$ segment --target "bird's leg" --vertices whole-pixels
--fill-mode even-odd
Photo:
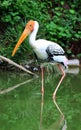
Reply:
[[[59,87],[65,77],[65,73],[61,65],[62,64],[58,64],[58,67],[60,71],[62,74],[62,76],[55,90],[53,94],[53,99],[55,99],[56,94]]]
[[[43,95],[44,93],[44,69],[45,68],[41,67],[41,71],[42,77],[42,89],[41,90]]]

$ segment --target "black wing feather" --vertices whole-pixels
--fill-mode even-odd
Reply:
[[[46,50],[47,53],[50,59],[52,60],[54,56],[65,55],[65,52],[62,48],[62,47],[57,44],[57,46],[53,45],[49,45]]]

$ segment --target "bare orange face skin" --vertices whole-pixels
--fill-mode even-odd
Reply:
[[[32,20],[31,20],[26,24],[26,28],[30,30],[32,32],[34,30],[34,26],[35,22]]]
[[[12,56],[14,56],[18,48],[24,40],[34,29],[34,27],[35,21],[31,20],[26,24],[26,26],[18,41],[12,53]]]

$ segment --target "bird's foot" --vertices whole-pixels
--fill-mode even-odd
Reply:
[[[42,94],[43,96],[44,94],[44,88],[43,86],[41,90]]]
[[[56,94],[54,92],[52,97],[54,101],[56,98]]]

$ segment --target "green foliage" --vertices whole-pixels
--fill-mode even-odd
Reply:
[[[69,6],[68,4],[68,9],[63,7],[63,6],[56,7],[53,9],[54,15],[52,18],[52,22],[51,20],[50,24],[46,25],[47,31],[48,33],[49,31],[48,38],[49,38],[50,36],[51,40],[61,43],[61,45],[65,46],[65,43],[67,43],[73,40],[75,40],[75,41],[79,39],[80,37],[81,39],[81,23],[80,25],[81,19],[80,14],[77,12],[76,11],[74,8],[69,7]],[[64,5],[64,3],[62,0],[61,4]]]
[[[40,28],[37,38],[44,38],[57,42],[66,50],[67,54],[70,54],[72,57],[72,51],[69,46],[70,42],[75,41],[79,41],[77,40],[81,39],[81,9],[79,0],[67,2],[64,0],[58,1],[60,0],[54,0],[56,1],[50,0],[51,1],[45,0],[13,0],[2,0],[4,1],[0,1],[0,22],[3,29],[4,23],[6,27],[5,26],[4,31],[0,33],[0,41],[1,39],[0,48],[0,53],[8,57],[11,57],[11,53],[21,33],[25,26],[27,21],[31,19],[36,20],[39,22],[40,26]],[[17,57],[21,56],[23,58],[25,58],[25,54],[27,57],[27,51],[29,55],[32,51],[29,54],[30,49],[29,45],[27,40],[26,40],[23,45],[24,46],[21,46],[16,55],[14,59],[14,60],[17,59],[18,60],[20,58]],[[79,56],[77,57],[80,57],[80,54],[78,54]],[[23,50],[23,55],[22,53]],[[20,59],[21,60],[21,57]]]

